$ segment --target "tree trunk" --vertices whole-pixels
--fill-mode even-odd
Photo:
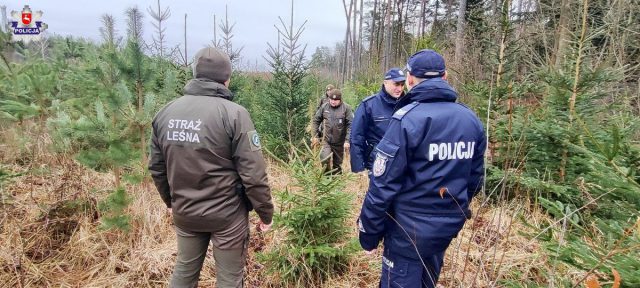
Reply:
[[[457,22],[456,34],[455,51],[455,61],[458,66],[461,64],[462,57],[464,44],[464,38],[465,16],[466,10],[467,0],[459,0],[459,14]]]
[[[352,53],[351,60],[350,75],[349,79],[352,80],[354,79],[355,69],[357,62],[358,55],[357,48],[357,33],[360,33],[357,30],[357,17],[358,13],[357,6],[357,0],[351,0],[353,9],[351,11],[352,13],[351,17],[353,21],[352,25],[351,49]]]
[[[450,24],[452,21],[452,14],[454,13],[453,4],[453,0],[447,0],[446,18],[446,22],[444,26],[443,24],[443,35],[447,35],[449,30],[448,28]]]
[[[358,58],[357,65],[359,70],[363,65],[362,64],[363,58],[362,53],[363,55],[363,29],[362,31],[363,23],[363,10],[364,12],[363,0],[360,0],[360,5],[359,18],[360,16],[359,22],[359,26],[358,30],[359,32],[358,47],[357,52]]]
[[[626,56],[627,56],[626,50],[633,46],[627,43],[629,38],[629,32],[634,31],[639,31],[636,29],[614,29],[614,34],[610,37],[613,39],[620,39],[619,43],[615,44],[618,47],[612,47],[611,50],[613,56],[617,63],[617,67],[622,68],[627,64]],[[627,17],[626,24],[624,19],[625,15],[620,15],[620,18],[616,17],[613,27],[620,27],[621,24],[623,28],[624,27],[633,27],[634,15],[630,10]],[[633,7],[633,4],[628,1],[618,1],[618,11],[624,11],[626,7]],[[626,69],[621,69],[622,76],[620,80],[627,81],[627,77],[630,71]],[[636,4],[634,5],[638,5],[636,9],[640,7],[640,5]]]
[[[394,60],[400,58],[401,56],[401,46],[403,41],[402,32],[402,31],[404,27],[404,16],[403,12],[404,6],[404,1],[402,0],[398,0],[397,2],[398,24],[394,32],[395,34],[396,32],[396,38],[394,50]]]
[[[578,53],[577,58],[575,64],[574,81],[572,89],[572,93],[569,100],[569,131],[573,130],[573,122],[575,111],[575,106],[581,74],[581,70],[583,51],[586,35],[587,25],[588,7],[589,3],[588,0],[583,0],[582,24],[580,38],[578,44]],[[561,183],[565,181],[566,174],[566,170],[568,159],[568,148],[565,146],[563,150],[560,169],[559,173]]]
[[[164,58],[164,41],[165,36],[164,31],[162,26],[164,19],[165,21],[168,17],[163,12],[160,5],[160,0],[158,0],[157,3],[157,8],[158,8],[157,12],[158,20],[157,18],[158,24],[158,32],[159,50],[160,58]]]
[[[557,25],[556,31],[554,47],[554,63],[553,63],[556,68],[560,67],[565,57],[567,43],[569,40],[570,33],[568,25],[569,25],[569,19],[571,11],[570,10],[570,0],[561,0],[561,7],[558,26]]]
[[[383,36],[385,40],[384,50],[383,52],[382,71],[386,71],[389,67],[390,63],[391,49],[392,35],[391,26],[392,26],[391,22],[392,0],[387,0],[387,6],[385,20],[385,30]]]
[[[116,189],[120,188],[121,182],[120,180],[121,176],[121,168],[119,167],[114,167],[113,170],[115,186]]]
[[[408,29],[409,21],[409,12],[410,4],[408,1],[405,3],[403,3],[403,8],[404,12],[403,13],[401,25],[399,25],[400,40],[398,44],[398,51],[399,51],[397,60],[398,59],[402,59],[406,58],[405,56],[408,52],[405,47],[407,46],[403,44],[407,41],[411,41],[411,39],[406,39],[405,37],[405,33]]]
[[[498,5],[498,1],[500,0],[491,0],[491,8],[492,16],[495,16],[491,18],[493,19],[492,24],[495,24],[498,20],[499,18],[497,17],[500,12],[498,7],[501,7]]]
[[[145,125],[138,125],[140,139],[141,147],[141,154],[142,167],[146,167],[145,166],[147,162],[146,145],[146,140],[147,136],[145,130]],[[139,115],[142,115],[143,111],[144,100],[144,96],[143,85],[141,81],[137,81],[136,85],[136,89],[138,100],[138,111]]]
[[[386,45],[386,41],[384,37],[384,33],[386,30],[385,24],[386,16],[386,4],[385,0],[381,0],[380,5],[380,16],[378,22],[376,34],[376,38],[377,60],[379,65],[382,65],[383,61],[383,57],[385,45]]]
[[[422,0],[421,2],[419,30],[419,38],[423,38],[425,34],[426,18],[426,0]],[[434,21],[434,26],[435,24],[435,19]],[[437,17],[437,12],[436,15],[435,17]]]
[[[501,12],[501,19],[503,24],[500,31],[500,37],[498,57],[498,66],[496,76],[496,87],[501,87],[502,75],[504,74],[505,58],[505,54],[507,43],[507,38],[509,34],[510,28],[511,28],[508,19],[510,19],[510,14],[511,0],[504,0]]]
[[[434,14],[434,19],[431,30],[431,36],[433,37],[436,35],[438,27],[438,13],[440,4],[440,0],[436,0]]]
[[[587,19],[589,0],[583,0],[583,9],[582,22],[581,33],[580,38],[578,44],[578,53],[575,65],[574,84],[573,82],[572,94],[569,101],[569,113],[570,125],[572,124],[573,118],[573,114],[575,114],[575,106],[578,90],[578,86],[581,75],[581,69],[584,45],[586,41]]]
[[[377,12],[378,0],[374,0],[373,15],[372,13],[371,24],[370,36],[369,43],[369,57],[368,61],[369,66],[371,66],[374,54],[377,57],[379,49],[377,49],[379,40],[378,41],[377,34],[378,36],[376,22]],[[374,45],[375,42],[375,47]]]
[[[187,15],[185,12],[184,21],[184,66],[187,67],[188,65],[187,39]]]
[[[348,59],[349,43],[351,31],[350,32],[351,26],[350,28],[351,22],[351,14],[352,2],[356,0],[350,0],[349,7],[349,9],[347,9],[347,5],[345,1],[346,0],[342,0],[345,14],[346,17],[347,27],[345,35],[344,46],[343,58],[342,65],[342,76],[341,83],[345,83],[345,77],[347,76],[348,72],[348,65],[347,67]]]

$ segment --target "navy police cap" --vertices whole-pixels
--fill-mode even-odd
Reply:
[[[444,76],[445,72],[445,62],[443,57],[438,53],[433,50],[429,49],[425,49],[415,53],[408,59],[406,68],[409,73],[414,76],[420,78],[429,78],[440,77]]]

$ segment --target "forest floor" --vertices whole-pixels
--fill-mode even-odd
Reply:
[[[114,182],[111,174],[95,172],[80,165],[74,160],[46,153],[36,156],[30,156],[6,141],[0,154],[5,172],[20,175],[4,182],[0,190],[2,198],[0,217],[0,287],[147,287],[166,286],[170,277],[176,256],[176,240],[170,216],[149,178],[139,184],[127,184],[126,190],[132,199],[127,211],[130,216],[130,231],[109,231],[100,229],[98,203],[107,197]],[[491,287],[502,286],[506,283],[544,283],[546,260],[539,243],[526,235],[536,234],[533,227],[545,226],[549,219],[539,211],[530,211],[530,204],[514,201],[490,202],[479,196],[473,205],[474,216],[448,249],[439,284],[445,287]],[[281,287],[264,269],[266,264],[257,262],[256,254],[280,244],[284,236],[278,228],[264,234],[256,232],[257,215],[251,212],[251,236],[246,277],[246,287]],[[376,255],[355,254],[344,274],[331,276],[322,287],[377,287],[381,265],[381,248]],[[357,237],[356,220],[369,182],[365,174],[353,174],[345,185],[344,193],[354,193],[352,214],[345,225],[352,225],[350,236]],[[282,190],[293,182],[285,169],[270,161],[268,171],[273,191]],[[200,279],[200,287],[213,287],[215,282],[213,258],[209,250]],[[278,206],[277,196],[274,202]]]

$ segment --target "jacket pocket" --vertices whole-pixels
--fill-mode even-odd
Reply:
[[[388,117],[382,116],[374,116],[373,119],[374,122],[379,122],[388,121],[389,119]]]

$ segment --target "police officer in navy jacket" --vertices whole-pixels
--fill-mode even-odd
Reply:
[[[379,92],[362,100],[355,113],[351,129],[350,150],[351,168],[352,172],[356,173],[366,170],[371,170],[373,161],[372,152],[375,147],[383,137],[398,101],[404,95],[405,73],[399,68],[392,68],[385,74],[382,87]]]
[[[365,251],[373,251],[384,240],[381,287],[435,287],[442,267],[445,251],[471,215],[469,208],[471,199],[482,187],[484,171],[484,155],[486,140],[482,124],[474,112],[462,104],[456,103],[457,93],[446,81],[445,62],[441,55],[432,50],[421,50],[410,57],[407,64],[407,84],[409,91],[401,101],[408,104],[396,111],[382,140],[376,147],[371,182],[363,204],[358,222],[360,243]]]

